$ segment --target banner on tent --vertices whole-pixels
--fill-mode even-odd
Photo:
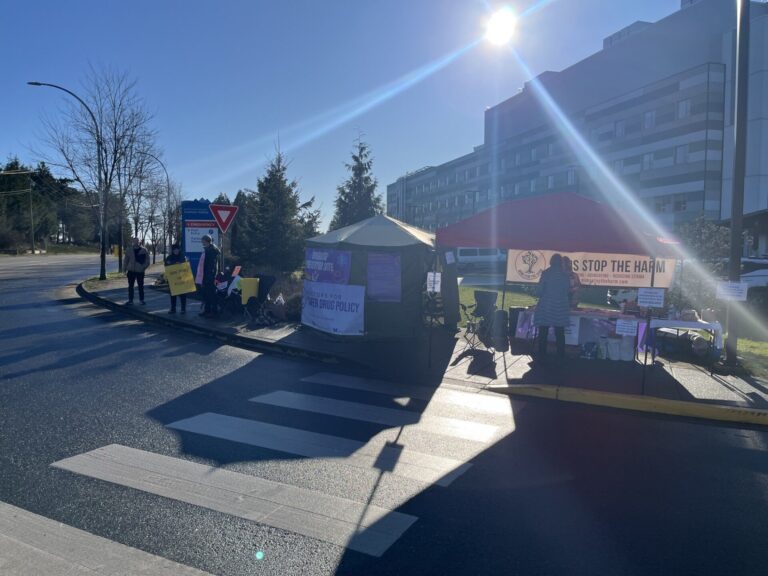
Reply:
[[[305,248],[305,268],[304,273],[306,279],[315,282],[342,284],[347,284],[349,281],[351,266],[351,252],[328,249]]]
[[[302,323],[325,332],[344,335],[364,335],[364,312],[365,286],[315,282],[305,280],[303,289],[302,310]]]
[[[675,270],[676,259],[655,259],[655,277],[653,273],[653,260],[647,256],[603,253],[559,252],[563,256],[567,256],[572,260],[573,270],[577,275],[582,285],[637,287],[650,287],[652,279],[655,287],[667,288],[671,286]],[[510,282],[537,283],[542,273],[548,266],[554,251],[524,250],[508,250],[506,281]]]
[[[368,256],[367,269],[367,292],[369,300],[381,302],[401,302],[402,282],[401,260],[399,254],[370,252]]]

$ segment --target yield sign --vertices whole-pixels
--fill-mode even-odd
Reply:
[[[225,234],[230,226],[239,208],[238,206],[230,205],[210,204],[209,208],[222,233]]]

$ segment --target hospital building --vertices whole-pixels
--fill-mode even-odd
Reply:
[[[463,156],[401,176],[387,187],[387,214],[432,231],[511,199],[567,191],[594,197],[619,193],[602,179],[584,151],[589,149],[661,223],[673,228],[704,213],[709,219],[726,222],[730,216],[734,138],[734,109],[736,38],[735,2],[724,0],[682,0],[679,10],[654,23],[638,21],[604,39],[602,50],[559,72],[547,71],[525,84],[519,93],[485,111],[484,141]],[[752,2],[749,74],[747,169],[744,200],[745,251],[750,255],[768,254],[768,3]],[[544,103],[542,94],[549,94],[557,111]]]

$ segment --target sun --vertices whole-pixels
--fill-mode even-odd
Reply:
[[[485,36],[487,40],[496,45],[503,45],[508,43],[513,36],[517,20],[515,13],[508,6],[500,9],[491,16],[487,24],[486,32]]]

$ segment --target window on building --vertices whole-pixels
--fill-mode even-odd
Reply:
[[[500,163],[500,170],[501,172],[505,172],[506,170],[506,158],[501,158]]]
[[[623,172],[623,159],[618,159],[614,161],[613,165],[613,169],[616,174],[622,174]]]
[[[642,169],[645,170],[649,170],[653,168],[653,153],[647,153],[643,155],[642,162]]]
[[[675,200],[674,205],[674,211],[677,212],[685,211],[687,208],[687,204],[686,200]]]
[[[656,121],[656,110],[645,111],[643,118],[643,125],[644,129],[650,129],[655,127]]]
[[[555,145],[553,142],[549,142],[547,146],[547,155],[550,157],[554,156],[555,152]]]
[[[535,146],[531,148],[530,155],[531,161],[536,161],[538,157],[538,154],[537,147]]]
[[[678,119],[683,119],[689,117],[691,114],[691,99],[685,99],[678,102],[677,109],[678,115]]]
[[[567,185],[572,186],[576,185],[576,171],[573,169],[569,169],[567,173]]]
[[[669,200],[667,199],[657,199],[655,203],[655,210],[658,214],[659,213],[667,212],[669,207]]]
[[[515,183],[514,186],[514,195],[517,196],[520,194],[520,183]]]
[[[675,164],[683,164],[688,162],[688,155],[689,149],[688,145],[680,145],[675,148]]]
[[[515,155],[515,165],[518,166],[521,164],[522,157],[520,152],[516,152]]]
[[[530,182],[530,190],[531,192],[535,192],[536,190],[536,179],[532,179]]]
[[[548,175],[547,180],[547,188],[551,190],[555,187],[555,176],[553,175]]]
[[[625,135],[626,127],[626,121],[624,120],[618,120],[615,124],[615,136],[618,137],[622,137]]]

